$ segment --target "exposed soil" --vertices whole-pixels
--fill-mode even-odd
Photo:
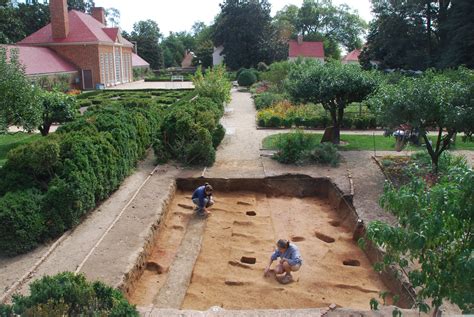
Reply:
[[[265,194],[246,192],[216,193],[216,205],[212,209],[213,213],[208,219],[201,250],[194,269],[192,279],[181,309],[206,310],[213,306],[220,306],[226,309],[298,308],[325,307],[332,303],[345,307],[368,309],[370,299],[386,288],[372,268],[370,262],[352,239],[352,231],[342,225],[343,221],[324,199],[315,197],[307,198],[280,197],[268,199]],[[169,212],[156,240],[157,245],[148,261],[148,265],[130,300],[135,304],[146,306],[152,304],[159,293],[192,214],[192,210],[186,208],[190,203],[190,193],[178,191],[170,206]],[[290,239],[299,246],[304,262],[301,271],[294,273],[295,282],[289,285],[280,285],[273,277],[263,278],[263,272],[278,238]]]

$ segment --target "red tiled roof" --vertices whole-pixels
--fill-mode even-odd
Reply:
[[[9,56],[11,49],[18,49],[19,59],[21,63],[25,68],[26,75],[34,75],[62,73],[78,71],[72,64],[63,59],[55,52],[49,48],[41,47],[2,45],[1,47],[7,47],[7,56]]]
[[[139,56],[137,54],[133,53],[132,56],[132,67],[148,67],[151,65]]]
[[[361,52],[362,51],[358,49],[354,49],[354,50],[348,53],[342,60],[345,61],[349,62],[350,61],[354,61],[358,62],[359,60],[359,56]]]
[[[109,37],[109,38],[115,42],[119,33],[119,28],[104,28],[103,30]]]
[[[324,58],[324,53],[323,42],[305,42],[303,41],[301,45],[295,40],[291,40],[289,43],[289,57],[307,57]]]
[[[63,39],[53,39],[51,24],[49,24],[17,43],[20,44],[40,44],[83,43],[96,43],[98,42],[114,44],[118,32],[118,28],[108,28],[91,16],[82,12],[74,10],[68,12],[69,22],[69,33],[67,37]],[[133,46],[130,42],[124,39],[123,38],[122,43],[128,46]],[[115,36],[115,39],[111,39]]]

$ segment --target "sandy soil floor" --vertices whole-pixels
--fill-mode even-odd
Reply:
[[[386,288],[372,268],[367,258],[352,240],[351,232],[340,224],[342,220],[324,199],[314,197],[301,199],[290,197],[267,198],[264,194],[257,194],[248,192],[216,193],[216,205],[212,208],[213,214],[208,218],[201,251],[194,269],[192,279],[181,309],[206,310],[213,306],[220,306],[226,309],[298,308],[323,307],[333,303],[345,307],[368,309],[370,299]],[[138,288],[130,300],[135,304],[145,306],[151,304],[167,276],[167,271],[173,260],[176,250],[182,239],[187,223],[192,215],[192,210],[188,210],[190,193],[177,192],[163,227],[156,241],[157,245],[150,259],[148,268],[143,275]],[[294,274],[296,282],[289,285],[281,285],[273,277],[263,278],[263,272],[278,238],[289,238],[299,246],[304,262],[300,271]],[[242,257],[255,258],[255,264],[242,263]],[[354,259],[358,266],[348,266],[342,262]]]

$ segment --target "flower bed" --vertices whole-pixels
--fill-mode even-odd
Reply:
[[[274,128],[289,128],[294,127],[323,129],[331,125],[331,117],[321,106],[309,104],[296,106],[287,101],[281,101],[270,107],[260,110],[257,114],[257,122],[259,127]],[[376,117],[365,109],[363,111],[358,111],[360,106],[348,106],[342,124],[342,128],[351,129],[351,128],[360,129],[377,128]]]

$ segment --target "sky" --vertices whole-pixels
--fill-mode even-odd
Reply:
[[[151,19],[157,22],[163,35],[168,35],[170,31],[176,32],[183,31],[190,31],[195,21],[201,21],[207,24],[211,24],[214,18],[220,11],[219,4],[222,0],[95,0],[96,6],[108,8],[113,7],[117,8],[121,12],[120,27],[124,30],[131,31],[134,23],[141,20]],[[333,4],[340,4],[345,3],[358,11],[360,16],[368,22],[372,18],[370,10],[370,0],[333,0]],[[300,6],[303,0],[269,0],[272,5],[272,14],[274,15],[278,10],[282,9],[285,5],[292,4]]]

